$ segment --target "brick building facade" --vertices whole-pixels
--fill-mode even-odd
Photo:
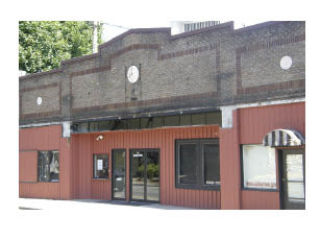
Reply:
[[[65,199],[80,198],[116,199],[120,188],[115,185],[121,177],[124,190],[122,198],[127,201],[140,200],[154,200],[163,204],[187,206],[198,208],[228,209],[253,208],[267,209],[298,208],[305,204],[304,191],[304,167],[302,180],[295,187],[295,197],[291,196],[292,183],[288,174],[286,183],[279,179],[287,173],[289,162],[304,163],[304,144],[283,142],[289,132],[279,131],[271,135],[271,144],[262,149],[264,136],[277,129],[290,129],[290,141],[305,135],[305,22],[268,22],[234,30],[232,21],[197,30],[172,36],[169,28],[133,29],[99,46],[98,53],[72,59],[62,62],[60,68],[48,72],[38,73],[20,77],[20,197],[37,197]],[[40,151],[50,155],[53,150],[59,152],[59,181],[39,181]],[[250,156],[257,156],[259,150],[272,152],[273,165],[258,176]],[[149,161],[157,157],[155,165],[159,167],[153,180],[149,180]],[[135,83],[128,81],[128,72],[132,65],[139,71]],[[121,162],[118,150],[122,150],[124,165],[123,176],[119,177],[115,166]],[[268,184],[255,180],[258,187],[249,187],[249,175],[254,179],[264,178]],[[144,178],[139,171],[134,172],[136,161],[139,157],[139,167],[144,166]],[[94,177],[104,167],[108,173],[101,180]],[[158,195],[156,199],[148,189],[154,188]],[[186,145],[197,146],[183,152]],[[94,158],[103,160],[103,167]],[[297,200],[299,204],[292,204],[292,199]],[[217,162],[209,162],[215,157]],[[301,135],[294,135],[297,130]]]

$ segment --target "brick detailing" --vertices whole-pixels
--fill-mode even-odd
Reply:
[[[32,74],[19,77],[19,81],[35,80],[33,79],[40,77],[41,77],[52,74],[59,73],[63,72],[63,70],[59,68],[57,69],[55,69],[45,72],[34,73]]]
[[[84,70],[83,71],[73,72],[70,75],[70,96],[72,96],[72,85],[73,77],[78,76],[105,71],[110,71],[112,59],[116,58],[125,53],[133,50],[142,49],[151,49],[158,50],[158,55],[157,59],[160,61],[182,56],[200,53],[208,51],[216,50],[216,58],[217,80],[217,92],[204,93],[185,96],[172,97],[152,99],[152,100],[139,101],[135,101],[126,103],[120,103],[101,105],[92,107],[78,108],[73,109],[71,101],[71,113],[76,113],[84,111],[91,111],[110,110],[119,108],[124,107],[128,107],[149,106],[162,103],[163,104],[178,101],[182,101],[191,98],[200,98],[208,96],[212,96],[213,97],[217,96],[221,89],[220,74],[220,43],[215,43],[217,44],[212,44],[195,48],[192,48],[181,51],[173,52],[161,55],[160,50],[160,46],[157,44],[134,44],[115,52],[111,54],[109,60],[109,64],[102,67]]]
[[[237,84],[237,94],[244,94],[253,93],[272,90],[288,88],[299,88],[304,87],[304,79],[299,79],[282,83],[269,84],[260,86],[243,88],[242,84],[241,63],[241,56],[244,54],[251,53],[260,50],[288,44],[303,41],[305,41],[305,33],[300,35],[291,37],[291,38],[273,40],[271,41],[258,43],[237,48],[236,51],[236,62]]]
[[[99,53],[93,53],[95,54],[90,54],[83,56],[77,57],[63,61],[62,60],[61,65],[65,65],[81,62],[94,59],[99,56]]]
[[[110,65],[105,66],[96,68],[88,69],[81,71],[76,72],[72,72],[70,75],[71,78],[77,76],[79,76],[89,74],[101,72],[105,71],[109,71],[111,69]]]
[[[50,117],[56,115],[60,115],[61,113],[61,104],[62,99],[61,95],[62,89],[61,82],[59,83],[53,83],[36,87],[22,89],[20,90],[19,99],[19,111],[20,119],[35,118],[41,118]],[[38,90],[42,89],[55,88],[55,87],[59,87],[59,110],[55,111],[43,112],[38,113],[22,114],[22,96],[24,92],[26,92]]]
[[[210,44],[210,45],[198,47],[199,48],[192,48],[180,51],[172,52],[164,54],[158,56],[158,60],[165,60],[173,58],[182,56],[195,54],[208,51],[217,49],[217,45]]]
[[[21,89],[20,92],[23,93],[25,92],[37,90],[50,88],[55,87],[59,86],[58,85],[58,83],[53,83],[51,84],[45,85],[29,88]]]

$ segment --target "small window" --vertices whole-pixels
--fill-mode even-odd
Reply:
[[[106,154],[94,154],[94,167],[93,165],[94,173],[94,178],[99,179],[104,179],[108,178],[108,155]]]
[[[276,176],[275,153],[275,149],[270,147],[259,145],[242,145],[242,157],[243,179],[242,184],[244,189],[277,189],[276,182]]]
[[[38,181],[41,182],[58,182],[59,180],[59,152],[57,151],[39,151],[38,154]]]
[[[176,140],[176,187],[181,188],[204,189],[219,189],[220,185],[220,171],[219,148],[219,139],[196,139],[192,140]]]

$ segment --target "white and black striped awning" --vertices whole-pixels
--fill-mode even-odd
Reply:
[[[267,134],[263,139],[263,145],[266,146],[276,147],[281,146],[300,146],[305,144],[305,140],[302,134],[299,132],[295,130],[287,129],[275,129]]]

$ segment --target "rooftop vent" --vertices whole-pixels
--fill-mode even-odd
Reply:
[[[188,32],[197,30],[213,26],[220,24],[220,21],[209,21],[199,22],[181,21],[177,21],[175,22],[171,22],[171,34],[173,35],[185,32]]]

